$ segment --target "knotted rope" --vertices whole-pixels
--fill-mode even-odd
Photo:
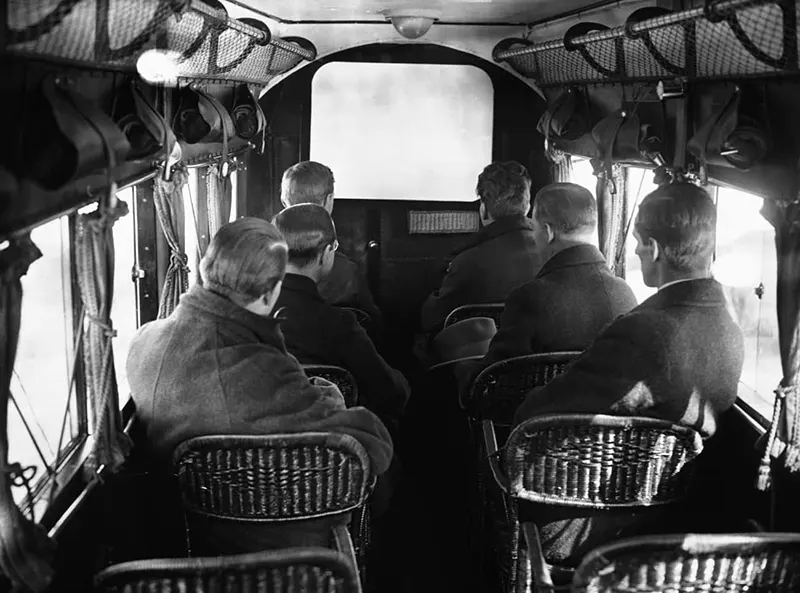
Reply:
[[[188,183],[188,169],[184,166],[178,165],[173,168],[171,179],[167,181],[160,177],[156,179],[154,186],[154,201],[158,218],[163,232],[170,249],[170,262],[166,273],[159,306],[158,318],[164,318],[170,315],[178,304],[181,295],[188,290],[189,276],[188,257],[184,251],[181,228],[184,222],[183,201],[183,187]]]

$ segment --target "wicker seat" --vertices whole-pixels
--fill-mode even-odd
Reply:
[[[470,418],[470,431],[477,460],[475,480],[475,514],[483,516],[476,526],[474,547],[483,553],[487,526],[493,530],[514,524],[517,518],[510,516],[503,494],[493,479],[486,460],[486,446],[484,442],[481,422],[486,419],[492,420],[501,433],[500,438],[503,443],[511,426],[514,413],[529,392],[534,388],[544,386],[560,373],[580,352],[555,352],[516,357],[494,363],[483,370],[474,380],[467,393],[462,393],[461,404]],[[502,541],[495,541],[492,549],[501,551],[507,538],[504,532],[498,536]]]
[[[208,517],[246,523],[272,524],[329,517],[345,519],[349,513],[354,513],[351,528],[356,535],[357,562],[350,534],[345,525],[334,521],[332,538],[337,548],[351,558],[355,566],[363,569],[368,539],[368,499],[375,482],[369,458],[363,446],[352,436],[336,433],[300,433],[271,435],[215,435],[192,438],[178,446],[172,458],[187,521],[187,543],[191,551],[192,519]]]
[[[488,304],[469,304],[458,307],[449,313],[445,319],[443,327],[446,328],[457,322],[476,317],[485,317],[493,319],[498,329],[504,306],[504,303],[490,303]]]
[[[354,593],[360,590],[358,580],[351,564],[343,554],[332,550],[319,548],[291,548],[284,550],[211,558],[173,559],[159,559],[127,562],[108,567],[95,577],[95,592],[100,593],[173,593],[179,591],[189,591],[195,593]]]
[[[639,537],[622,540],[599,547],[585,557],[575,573],[571,590],[575,593],[694,593],[700,591],[714,593],[787,593],[800,591],[800,534],[774,533],[753,534],[699,534]]]
[[[352,374],[347,370],[341,367],[332,365],[310,364],[305,364],[301,366],[308,377],[320,377],[329,381],[337,385],[343,396],[347,407],[358,406],[358,393],[357,384]]]
[[[685,497],[691,483],[695,460],[702,450],[702,439],[694,430],[656,419],[583,414],[579,415],[547,415],[533,418],[516,427],[509,437],[500,462],[492,422],[484,421],[484,435],[491,468],[496,481],[507,494],[506,509],[513,526],[506,548],[510,555],[507,590],[527,591],[532,577],[538,590],[552,590],[552,580],[543,556],[537,528],[533,523],[523,523],[522,528],[526,540],[527,554],[520,563],[520,529],[517,521],[519,501],[570,507],[605,510],[654,506],[675,502]]]
[[[531,390],[545,385],[556,376],[580,353],[576,352],[555,352],[515,357],[497,362],[484,369],[474,380],[468,391],[463,395],[461,404],[470,417],[481,420],[490,419],[496,423],[510,425],[516,410]]]

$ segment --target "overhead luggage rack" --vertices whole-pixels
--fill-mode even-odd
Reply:
[[[534,79],[542,87],[570,84],[618,82],[641,82],[675,78],[688,80],[786,76],[796,75],[800,69],[798,58],[798,0],[707,0],[702,7],[675,13],[661,7],[647,7],[633,12],[624,26],[609,28],[598,23],[582,22],[570,28],[562,38],[539,43],[524,39],[505,39],[495,46],[493,57],[497,62],[506,62],[521,74]]]
[[[52,0],[48,2],[31,2],[16,0],[9,4],[6,50],[13,54],[111,70],[136,71],[138,57],[150,50],[163,51],[171,60],[178,81],[240,82],[264,85],[272,78],[293,68],[304,60],[316,59],[316,50],[310,41],[298,38],[279,39],[273,37],[267,25],[254,19],[230,19],[222,5],[212,1],[188,0]]]

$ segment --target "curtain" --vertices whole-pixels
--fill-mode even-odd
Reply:
[[[625,175],[624,168],[618,164],[613,164],[610,178],[604,173],[598,175],[596,194],[598,210],[598,230],[600,250],[606,258],[610,270],[621,278],[625,278],[625,229],[627,218],[627,202],[625,192]]]
[[[113,297],[113,285],[115,258],[112,228],[117,220],[129,212],[126,202],[112,198],[107,204],[102,203],[94,213],[77,215],[76,228],[75,255],[79,289],[85,312],[85,327],[83,337],[83,351],[91,431],[94,437],[93,447],[84,468],[89,479],[96,477],[98,468],[104,465],[113,472],[123,463],[131,445],[129,439],[122,431],[113,361],[112,339],[115,335],[110,316]]]
[[[767,444],[759,469],[758,488],[765,491],[771,485],[771,461],[783,457],[783,466],[791,472],[800,471],[800,190],[794,200],[766,201],[761,213],[775,227],[775,241],[778,260],[777,305],[780,350],[783,372],[783,378],[777,389]]]
[[[9,448],[7,428],[7,412],[10,399],[10,385],[17,347],[20,327],[22,294],[21,277],[26,274],[30,265],[43,255],[27,235],[11,240],[6,248],[0,252],[0,570],[17,586],[23,586],[35,591],[42,591],[48,586],[53,574],[52,563],[53,545],[42,528],[24,517],[15,503],[11,491],[11,483],[21,477],[24,471],[18,464],[9,464],[8,458]]]
[[[208,223],[209,227],[208,237],[210,241],[222,225],[228,223],[231,211],[232,187],[230,176],[230,165],[226,163],[210,165],[207,170],[206,182],[207,186]],[[227,168],[226,175],[221,172]]]
[[[553,155],[551,158],[553,161],[552,171],[553,183],[566,183],[572,181],[573,170],[571,156],[565,153],[560,153],[560,155]]]
[[[188,183],[188,171],[185,166],[176,166],[173,170],[170,181],[165,181],[162,176],[158,176],[154,183],[154,202],[160,225],[170,249],[170,262],[166,273],[160,301],[158,319],[168,317],[178,304],[180,297],[188,288],[189,277],[188,258],[185,252],[185,234],[184,230],[185,216],[183,201],[183,187]]]

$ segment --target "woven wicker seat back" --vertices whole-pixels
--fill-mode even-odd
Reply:
[[[461,306],[451,311],[445,319],[443,327],[446,328],[460,321],[476,317],[484,317],[493,319],[497,327],[500,328],[500,319],[502,315],[504,307],[504,303],[491,303],[489,304],[470,304]]]
[[[649,536],[622,540],[597,548],[585,557],[573,578],[573,592],[610,593],[747,593],[786,593],[800,591],[800,534],[774,533],[753,534],[722,534]]]
[[[374,481],[368,456],[362,445],[352,436],[335,433],[300,433],[296,434],[245,436],[216,435],[193,438],[177,447],[174,458],[174,466],[184,506],[187,510],[211,516],[241,520],[262,521],[277,521],[328,516],[353,510],[362,505],[371,491]]]
[[[532,389],[546,385],[556,376],[577,356],[580,352],[555,352],[516,357],[494,363],[483,370],[475,379],[462,405],[472,417],[492,420],[497,424],[511,425],[514,413],[526,396]]]
[[[696,459],[702,450],[702,439],[693,429],[650,418],[624,417],[597,415],[546,415],[532,418],[514,429],[507,440],[504,461],[512,496],[533,502],[579,507],[602,508],[645,506],[672,502],[685,496],[690,485]]]
[[[354,377],[348,370],[338,366],[330,365],[304,364],[302,367],[305,374],[309,377],[320,377],[334,383],[339,389],[343,396],[347,407],[352,407],[358,405],[358,395],[357,384]]]
[[[351,564],[343,554],[332,550],[317,548],[290,548],[285,550],[212,558],[174,559],[159,559],[128,562],[112,566],[99,573],[95,579],[95,591],[99,593],[174,593],[178,592],[211,593],[346,593],[358,591],[357,577]]]

